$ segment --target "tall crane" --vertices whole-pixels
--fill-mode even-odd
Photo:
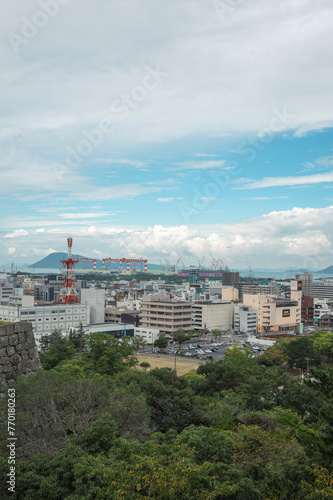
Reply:
[[[247,258],[245,256],[245,260],[247,264],[249,271],[249,277],[252,278],[252,268]]]
[[[96,259],[86,258],[82,258],[77,260],[80,262],[89,262],[87,261],[93,262],[93,270],[96,271],[97,263]]]
[[[147,272],[148,263],[148,259],[129,259],[125,258],[117,259],[109,258],[106,258],[102,259],[102,270],[106,269],[105,268],[105,262],[119,262],[119,273],[123,273],[123,264],[127,265],[126,269],[128,273],[129,272],[131,263],[143,263],[144,265],[144,272]]]
[[[203,256],[201,260],[202,261],[198,260],[199,269],[202,270],[204,269],[204,262],[205,256]]]

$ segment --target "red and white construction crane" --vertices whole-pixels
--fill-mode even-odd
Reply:
[[[97,265],[97,261],[96,259],[86,258],[82,258],[77,260],[80,262],[86,262],[88,261],[93,262],[93,270],[96,271]]]
[[[105,270],[105,262],[110,262],[108,263],[115,262],[119,262],[119,273],[123,273],[123,264],[126,263],[127,265],[126,271],[129,272],[131,263],[143,263],[144,265],[144,272],[147,272],[148,260],[146,259],[129,259],[123,258],[119,259],[106,258],[102,259],[102,270]]]

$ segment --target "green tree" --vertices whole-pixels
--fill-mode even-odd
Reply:
[[[259,490],[261,494],[260,498],[268,499],[279,498],[296,498],[301,480],[307,476],[307,460],[303,449],[296,439],[289,436],[289,431],[278,428],[271,431],[262,429],[257,426],[246,426],[240,425],[233,434],[234,440],[234,460],[237,465],[254,483]]]
[[[166,348],[168,345],[168,339],[166,338],[166,334],[163,332],[159,332],[158,337],[154,342],[154,347],[162,349]]]
[[[312,338],[301,337],[303,338],[288,339],[284,339],[278,342],[277,345],[285,354],[290,359],[289,363],[290,367],[294,366],[303,370],[307,368],[307,358],[309,358],[309,366],[318,366],[321,362],[322,358],[314,349],[313,342]]]
[[[126,339],[119,340],[115,339],[112,335],[101,332],[93,333],[87,336],[87,343],[88,351],[82,355],[83,359],[91,369],[94,372],[107,375],[111,375],[122,370],[127,366],[133,366],[138,362],[136,358],[131,357],[134,352],[133,346],[128,343]]]
[[[150,363],[146,362],[142,362],[140,363],[140,367],[141,367],[145,370],[146,370],[151,367]]]
[[[182,345],[183,344],[191,339],[191,335],[186,334],[184,330],[182,329],[178,329],[177,331],[173,333],[173,337],[176,342],[178,343],[179,347],[180,349]]]
[[[291,360],[281,347],[280,348],[278,344],[270,348],[265,350],[262,354],[256,357],[257,362],[265,366],[276,366],[281,365],[285,363],[290,363]]]
[[[221,330],[219,329],[215,329],[211,330],[212,335],[217,339],[217,338],[221,336]]]
[[[138,352],[141,347],[145,347],[147,344],[146,340],[141,336],[137,335],[130,337],[130,339],[134,349],[135,354]]]
[[[43,346],[42,351],[43,351],[40,355],[41,364],[45,370],[49,370],[53,368],[58,365],[61,361],[73,358],[75,354],[75,350],[73,346],[71,341],[67,337],[63,337],[61,331],[56,330],[51,334],[44,337],[43,342]]]
[[[151,412],[151,425],[157,430],[161,432],[166,432],[170,429],[174,429],[179,432],[191,424],[200,425],[206,425],[210,423],[209,416],[206,415],[205,409],[201,407],[199,400],[195,397],[186,380],[182,377],[178,377],[175,371],[170,371],[166,368],[160,369],[156,368],[148,372],[140,371],[128,371],[120,374],[116,379],[115,383],[127,387],[136,384],[145,396],[149,408]]]
[[[322,355],[327,356],[329,361],[332,361],[333,357],[333,332],[316,332],[313,336],[313,344],[314,350],[318,353]]]

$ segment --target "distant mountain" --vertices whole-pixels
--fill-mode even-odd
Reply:
[[[284,272],[290,274],[300,274],[309,273],[313,273],[314,271],[307,269],[289,269],[284,271]]]
[[[28,268],[51,269],[59,269],[62,265],[61,260],[67,260],[67,253],[56,252],[50,254],[46,257],[35,263],[28,266]],[[77,269],[93,269],[93,262],[79,262],[76,266]],[[81,259],[86,258],[85,256],[74,254],[73,258]],[[101,268],[102,261],[97,258],[97,269]]]
[[[35,263],[28,266],[28,268],[39,269],[53,269],[58,270],[62,265],[60,261],[67,259],[67,253],[57,252],[50,254],[46,257]],[[76,265],[76,269],[89,269],[93,270],[93,262],[80,262]],[[148,270],[160,270],[162,266],[155,264],[148,264]],[[101,270],[102,261],[96,258],[97,270]],[[119,265],[118,263],[113,263],[111,270],[117,270]],[[85,256],[73,254],[73,258],[86,258]],[[138,264],[138,269],[141,270],[141,264]],[[126,270],[126,265],[123,264],[123,269]]]
[[[328,267],[327,268],[317,272],[318,273],[323,274],[328,273],[332,274],[333,272],[333,265],[332,265]]]

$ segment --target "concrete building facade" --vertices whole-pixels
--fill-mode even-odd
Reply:
[[[81,304],[85,304],[90,306],[90,324],[99,324],[104,323],[105,319],[105,290],[96,288],[83,288],[80,293],[81,297]]]
[[[134,334],[143,337],[143,338],[147,343],[147,345],[153,345],[155,341],[158,337],[159,330],[150,328],[135,327],[134,332]]]
[[[17,303],[0,304],[0,320],[12,322],[25,321],[32,323],[36,343],[39,349],[43,335],[51,334],[55,328],[64,332],[68,331],[72,328],[77,328],[82,324],[90,324],[90,305],[74,304],[65,305],[63,304],[58,304],[34,306],[34,304],[26,305],[24,300],[21,304]],[[27,296],[23,296],[23,299],[34,299],[33,297]]]
[[[183,329],[188,332],[192,327],[192,305],[190,302],[182,301],[178,301],[171,299],[169,295],[146,295],[142,297],[141,306],[141,324],[142,328],[154,328],[169,334],[172,334],[179,329]]]
[[[247,306],[251,306],[253,310],[257,311],[257,333],[263,333],[272,331],[295,330],[299,328],[301,321],[301,292],[295,292],[297,295],[290,300],[280,299],[270,295],[245,294],[243,298],[243,304]],[[292,300],[296,298],[298,300]]]
[[[237,332],[252,334],[255,334],[257,331],[257,311],[253,310],[251,306],[247,306],[242,304],[234,304],[234,330]]]
[[[230,302],[214,302],[209,300],[207,301],[198,301],[192,305],[192,328],[199,330],[206,330],[219,329],[223,331],[232,329],[233,321],[233,304]]]

